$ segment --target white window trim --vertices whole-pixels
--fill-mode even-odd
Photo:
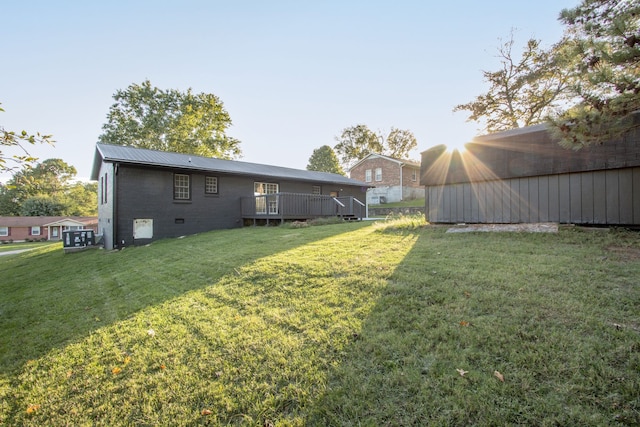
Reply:
[[[34,236],[40,236],[41,234],[41,227],[39,226],[32,226],[31,229],[31,235]]]
[[[9,236],[9,227],[7,226],[0,226],[0,236],[5,237]]]
[[[174,175],[173,192],[174,200],[191,200],[190,175],[186,174],[181,174],[175,173]],[[184,193],[186,189],[186,198]]]
[[[367,169],[366,171],[365,169],[365,182],[372,182],[372,173],[371,169]]]
[[[378,182],[382,181],[382,168],[376,168],[375,171],[375,181]]]

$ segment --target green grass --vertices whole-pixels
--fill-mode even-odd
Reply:
[[[425,207],[425,199],[424,198],[420,199],[405,200],[400,202],[396,202],[381,204],[370,204],[369,207],[372,208],[384,208],[407,207]]]
[[[58,242],[44,241],[46,242],[26,242],[10,243],[6,243],[0,244],[0,253],[5,252],[19,250],[33,249],[38,247],[50,245],[62,245]]]
[[[640,239],[637,234],[618,231],[596,233],[564,228],[559,234],[473,233],[447,234],[444,227],[427,227],[412,217],[385,223],[364,222],[304,228],[272,227],[219,231],[112,252],[96,250],[64,255],[59,247],[48,246],[0,260],[0,425],[334,425],[638,425],[640,419]],[[496,370],[505,376],[503,383],[493,374]]]

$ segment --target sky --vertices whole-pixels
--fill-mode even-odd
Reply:
[[[305,169],[314,150],[324,145],[336,146],[336,139],[346,127],[362,124],[386,134],[392,127],[409,130],[415,135],[419,146],[410,156],[419,161],[420,152],[439,144],[468,142],[481,131],[478,123],[466,122],[467,112],[451,112],[456,105],[469,102],[488,89],[481,72],[500,69],[496,48],[514,31],[517,53],[529,38],[539,39],[546,48],[560,39],[564,28],[557,18],[562,9],[578,6],[579,0],[452,0],[446,1],[412,0],[323,0],[145,1],[141,0],[65,1],[4,0],[1,6],[0,51],[3,58],[0,73],[0,125],[7,130],[54,135],[55,146],[29,146],[30,153],[40,159],[58,158],[75,167],[81,180],[90,177],[95,148],[115,92],[148,79],[157,88],[212,93],[221,99],[233,122],[227,134],[241,140],[242,161]],[[0,174],[0,182],[6,182],[12,175]],[[15,152],[2,147],[4,156]]]

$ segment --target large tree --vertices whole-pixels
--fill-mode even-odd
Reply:
[[[308,161],[307,170],[336,173],[341,175],[345,175],[343,170],[333,149],[327,145],[326,145],[314,150]]]
[[[99,141],[105,143],[130,146],[228,159],[238,158],[241,154],[240,141],[227,135],[227,130],[232,125],[231,119],[222,102],[217,96],[207,93],[193,93],[190,87],[185,93],[175,89],[163,90],[153,86],[148,79],[140,84],[132,84],[125,90],[118,90],[113,97],[116,102],[111,106]]]
[[[0,188],[0,215],[29,215],[47,213],[57,215],[77,215],[88,216],[97,214],[97,183],[89,183],[85,184],[75,182],[76,168],[59,159],[48,159],[33,166],[24,166],[22,170],[16,172],[6,186]]]
[[[410,151],[417,147],[417,141],[413,133],[407,130],[396,129],[392,127],[390,132],[386,135],[381,132],[376,133],[372,131],[364,124],[355,125],[344,129],[339,137],[335,138],[339,143],[333,148],[338,155],[343,166],[346,170],[354,163],[372,153],[377,153],[400,159],[405,159],[409,157]]]
[[[18,132],[5,129],[4,126],[0,125],[0,172],[8,171],[12,171],[23,165],[29,165],[38,160],[29,153],[28,145],[42,144],[43,143],[50,144],[54,143],[52,136],[38,133],[32,134],[24,130]],[[4,147],[12,147],[18,150],[18,154],[5,154]],[[0,112],[4,112],[4,109],[0,108]]]
[[[636,0],[583,0],[579,6],[561,11],[560,20],[566,25],[565,38],[559,43],[558,58],[564,62],[566,71],[571,78],[570,91],[576,102],[572,107],[552,116],[552,128],[563,146],[576,149],[595,143],[600,143],[615,137],[637,125],[631,115],[640,110],[640,3]]]
[[[553,48],[546,51],[541,48],[539,40],[529,39],[519,59],[514,52],[514,36],[512,31],[510,38],[498,48],[498,56],[501,66],[497,71],[482,71],[485,82],[489,84],[488,92],[478,96],[469,103],[457,105],[453,111],[470,111],[468,120],[485,124],[482,131],[490,133],[542,123],[553,110],[564,101],[564,95],[567,85],[567,76],[555,57]]]

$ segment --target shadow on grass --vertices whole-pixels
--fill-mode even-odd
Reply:
[[[357,338],[350,344],[340,362],[327,375],[326,391],[311,408],[305,424],[318,426],[394,425],[608,425],[617,420],[630,425],[639,421],[637,395],[637,333],[632,330],[620,331],[610,326],[612,317],[634,323],[638,316],[632,307],[637,298],[625,286],[635,282],[637,268],[632,267],[625,273],[619,265],[602,258],[598,245],[584,245],[568,236],[519,234],[447,236],[441,231],[421,232],[412,249],[395,269],[375,306],[368,315]]]
[[[38,358],[53,349],[81,340],[95,330],[122,320],[147,307],[157,305],[188,292],[211,285],[227,274],[231,274],[243,265],[280,251],[286,251],[301,245],[350,231],[369,224],[359,223],[306,228],[302,230],[274,227],[214,231],[184,238],[163,240],[146,247],[131,247],[111,252],[95,250],[65,255],[60,247],[38,249],[4,259],[0,258],[1,279],[0,290],[0,370],[6,373],[15,372],[27,361]]]

